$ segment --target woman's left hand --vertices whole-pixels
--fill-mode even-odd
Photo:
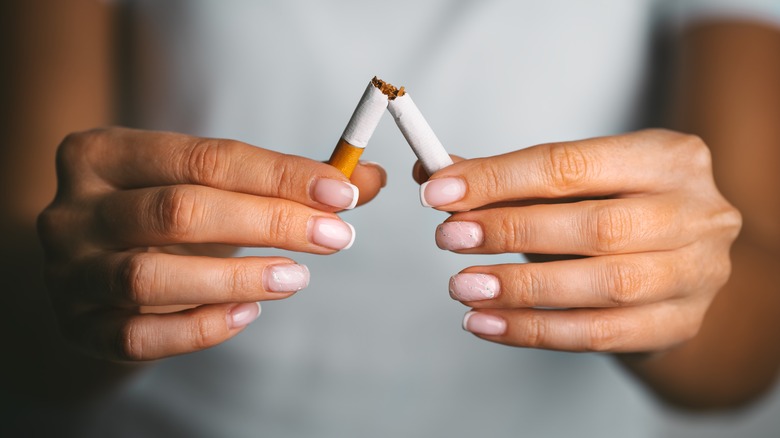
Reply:
[[[441,211],[456,212],[435,230],[438,247],[463,254],[520,253],[563,256],[545,262],[468,267],[450,279],[450,295],[473,309],[464,318],[464,328],[484,339],[515,346],[574,351],[649,352],[664,350],[696,336],[708,307],[730,274],[729,248],[740,230],[741,214],[724,199],[714,184],[709,149],[698,137],[662,130],[648,130],[624,135],[537,146],[498,156],[461,161],[436,173],[420,188],[423,202]]]

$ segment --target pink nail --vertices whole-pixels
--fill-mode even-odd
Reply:
[[[452,298],[461,301],[475,301],[495,298],[500,292],[500,284],[497,277],[492,275],[475,273],[465,273],[452,276],[449,283],[449,291]]]
[[[480,335],[498,336],[504,334],[506,331],[507,325],[505,319],[495,316],[473,311],[469,311],[464,317],[463,324],[463,329],[472,333]]]
[[[280,264],[266,267],[263,273],[263,280],[266,291],[274,292],[295,292],[304,288],[309,285],[310,274],[306,265],[294,264]]]
[[[452,222],[445,222],[437,227],[436,236],[436,242],[439,248],[447,250],[458,250],[474,248],[482,245],[484,238],[484,234],[482,228],[477,222],[454,221]]]
[[[261,308],[260,303],[242,303],[232,308],[229,313],[228,318],[228,326],[232,329],[244,327],[257,319],[261,312]]]
[[[349,183],[337,180],[321,178],[314,183],[312,191],[312,198],[320,203],[339,208],[347,209],[351,209],[355,207],[358,201],[359,191],[357,187]]]
[[[428,181],[422,184],[420,188],[420,197],[422,205],[426,207],[437,207],[453,203],[463,198],[466,193],[466,184],[464,180],[460,178],[442,178]]]
[[[350,224],[337,219],[322,217],[313,218],[310,228],[311,241],[316,244],[330,249],[341,250],[350,248],[354,242],[355,236],[355,232],[354,227]]]

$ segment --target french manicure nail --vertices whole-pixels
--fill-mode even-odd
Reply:
[[[463,329],[472,333],[480,335],[498,336],[504,334],[506,331],[507,325],[505,320],[497,316],[482,313],[474,311],[470,311],[465,314],[463,322]]]
[[[443,223],[437,227],[436,236],[436,242],[439,248],[447,250],[458,250],[474,248],[482,245],[484,238],[484,233],[482,227],[477,222],[457,221]]]
[[[355,236],[355,230],[353,226],[346,222],[336,219],[324,217],[313,218],[310,228],[311,241],[316,244],[328,248],[338,250],[349,249],[354,242]]]
[[[500,292],[500,284],[498,278],[492,275],[476,273],[463,273],[451,277],[449,284],[449,291],[452,298],[461,301],[476,301],[496,298]]]
[[[460,178],[448,177],[428,181],[422,184],[420,188],[420,199],[423,206],[428,207],[437,207],[453,203],[463,198],[466,193],[466,184],[464,180]]]
[[[298,264],[279,264],[266,267],[263,273],[263,279],[264,287],[267,291],[276,292],[296,292],[304,288],[309,285],[310,274],[306,265]]]
[[[349,183],[337,180],[324,178],[321,178],[315,181],[312,190],[312,198],[318,202],[331,206],[344,209],[351,209],[355,207],[357,203],[359,195],[359,191],[357,187]]]
[[[255,303],[243,303],[236,306],[231,309],[228,316],[228,326],[232,329],[244,327],[258,318],[261,312],[261,307],[259,302]]]

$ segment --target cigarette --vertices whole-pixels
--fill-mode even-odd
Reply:
[[[386,83],[374,77],[368,85],[328,162],[331,165],[338,169],[349,178],[357,165],[362,154],[388,105],[388,97]]]
[[[402,86],[396,96],[390,98],[388,109],[405,138],[427,173],[431,175],[437,171],[452,164],[452,160],[415,104],[408,93],[407,94]]]

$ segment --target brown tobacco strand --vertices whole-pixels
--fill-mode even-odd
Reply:
[[[381,92],[387,96],[389,100],[393,100],[398,97],[405,95],[405,89],[403,86],[399,88],[396,87],[391,84],[379,79],[375,75],[371,81],[374,86],[378,88]]]

